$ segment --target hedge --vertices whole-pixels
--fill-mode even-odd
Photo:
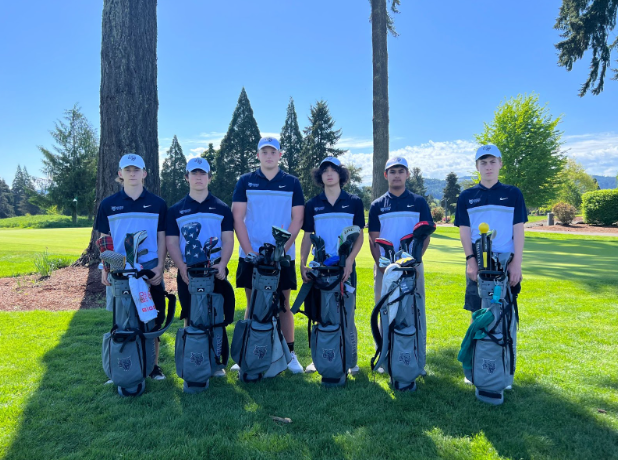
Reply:
[[[605,189],[585,193],[582,197],[582,208],[584,221],[589,224],[598,225],[611,225],[618,222],[618,189]]]

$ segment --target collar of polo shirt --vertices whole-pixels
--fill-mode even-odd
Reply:
[[[134,200],[129,196],[127,195],[123,188],[120,192],[121,197],[126,200],[127,199]],[[147,193],[147,189],[145,188],[143,188],[143,190],[139,197],[136,199],[140,199],[145,197]]]

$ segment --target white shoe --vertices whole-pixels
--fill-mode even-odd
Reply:
[[[312,373],[316,372],[316,368],[314,363],[312,361],[305,369],[305,373]]]
[[[464,383],[467,385],[473,385],[473,382],[468,379],[466,378],[468,377],[464,377]]]
[[[226,372],[225,369],[221,369],[217,371],[213,374],[213,377],[224,377],[226,376]]]
[[[303,373],[304,371],[303,367],[300,364],[294,351],[291,352],[292,359],[289,363],[288,365],[288,369],[294,374]]]
[[[512,385],[510,385],[506,387],[505,390],[512,390]]]
[[[234,372],[238,372],[240,370],[240,366],[237,364],[235,364],[231,367],[230,371]]]
[[[385,369],[382,367],[378,367],[376,371],[380,374],[384,374],[385,373]]]
[[[354,376],[358,374],[360,370],[358,365],[357,365],[352,368],[351,367],[348,371],[349,374]]]
[[[108,385],[113,383],[114,382],[110,379],[108,380],[104,383],[104,385]]]

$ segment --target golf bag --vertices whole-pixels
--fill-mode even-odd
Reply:
[[[420,375],[424,375],[424,367],[426,359],[426,324],[424,308],[424,300],[417,288],[417,268],[422,262],[422,251],[424,241],[436,228],[434,223],[420,222],[414,228],[411,239],[411,248],[407,240],[406,247],[402,248],[404,258],[395,260],[386,268],[383,280],[383,295],[372,311],[371,318],[371,328],[376,347],[375,355],[371,360],[371,370],[382,367],[388,371],[394,389],[402,391],[414,391],[416,387],[416,380]],[[387,253],[395,259],[395,253]]]
[[[112,380],[118,388],[118,393],[122,396],[139,396],[145,391],[145,379],[153,370],[155,362],[155,342],[169,327],[174,317],[176,297],[166,293],[168,300],[168,307],[166,322],[162,328],[155,331],[155,320],[145,323],[140,321],[136,307],[129,288],[129,275],[133,275],[139,278],[144,274],[153,276],[152,272],[146,270],[139,272],[135,269],[111,271],[111,281],[113,293],[113,328],[103,336],[102,356],[103,368],[108,378]]]
[[[473,314],[473,321],[464,339],[458,359],[462,361],[465,377],[474,384],[476,397],[483,402],[496,405],[502,404],[504,400],[503,394],[505,389],[512,385],[516,366],[516,353],[517,331],[519,322],[516,297],[512,293],[509,284],[507,266],[512,257],[511,253],[492,253],[491,248],[491,237],[483,233],[475,245],[479,270],[477,279],[482,308]]]
[[[292,357],[280,328],[279,313],[283,307],[283,295],[279,287],[280,268],[282,264],[290,264],[283,250],[286,241],[291,237],[291,233],[273,226],[273,234],[277,245],[266,244],[260,248],[260,253],[258,257],[246,257],[246,262],[254,264],[252,283],[252,292],[248,307],[248,319],[237,321],[232,341],[231,353],[233,360],[240,366],[239,379],[244,382],[256,382],[264,378],[274,377],[285,370]]]

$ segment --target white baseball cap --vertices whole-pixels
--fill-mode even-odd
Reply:
[[[207,160],[199,157],[195,157],[197,158],[193,158],[187,162],[186,171],[190,172],[197,169],[202,170],[205,172],[210,172],[210,166]]]
[[[501,158],[501,153],[497,146],[491,144],[487,144],[480,147],[477,151],[475,157],[475,161],[479,160],[480,158],[484,156],[489,155],[493,156],[497,158]]]
[[[123,169],[129,166],[133,166],[137,167],[141,169],[145,169],[145,164],[143,159],[141,156],[134,153],[127,153],[120,158],[119,165],[119,169]]]
[[[402,157],[393,157],[388,159],[385,165],[385,171],[386,171],[390,168],[396,166],[402,166],[408,169],[408,164],[406,159]]]
[[[258,150],[264,147],[269,146],[275,148],[276,150],[280,150],[280,144],[278,140],[276,138],[272,137],[264,137],[262,138],[261,138],[258,144]]]

